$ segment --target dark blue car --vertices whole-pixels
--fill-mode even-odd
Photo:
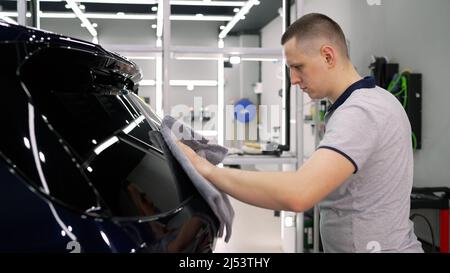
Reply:
[[[1,121],[0,162],[0,252],[211,252],[216,241],[218,220],[169,151],[159,133],[159,119],[155,114],[151,123],[145,120],[137,107],[126,97],[137,92],[142,73],[134,63],[91,43],[0,21],[0,117]]]

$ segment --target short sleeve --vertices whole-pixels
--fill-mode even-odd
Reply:
[[[326,126],[326,130],[323,139],[320,143],[318,149],[329,149],[339,153],[348,159],[355,167],[355,173],[363,166],[375,150],[378,144],[378,125],[375,119],[375,115],[363,107],[358,105],[342,105],[341,108],[336,109],[336,110],[329,119]]]

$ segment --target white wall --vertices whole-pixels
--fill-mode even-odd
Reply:
[[[445,186],[450,187],[450,170],[449,166],[450,158],[450,111],[448,104],[450,100],[450,89],[448,81],[450,74],[450,53],[449,49],[450,41],[450,0],[431,0],[427,1],[413,0],[384,0],[384,8],[386,24],[388,26],[386,40],[387,55],[392,57],[393,61],[399,62],[402,69],[409,68],[416,72],[423,74],[422,119],[423,132],[422,149],[415,153],[415,185],[420,186]]]
[[[450,99],[450,90],[447,80],[450,74],[450,53],[448,49],[450,42],[450,19],[448,15],[450,10],[450,0],[382,0],[380,6],[369,6],[365,0],[305,0],[305,13],[314,12],[325,13],[337,21],[342,27],[350,43],[350,56],[359,72],[363,75],[368,75],[369,56],[373,55],[382,56],[388,56],[392,62],[399,62],[401,70],[407,68],[423,75],[422,97],[422,149],[415,152],[414,157],[414,186],[423,187],[443,186],[450,187],[450,124],[448,103]],[[436,215],[436,211],[430,210],[419,211],[428,217],[433,226],[437,245],[439,241],[438,221]],[[429,240],[430,235],[427,227],[422,220],[417,220],[414,231],[422,238]]]
[[[380,6],[368,6],[367,1],[353,0],[305,0],[305,13],[314,12],[319,12],[329,15],[341,25],[350,43],[350,56],[359,72],[363,75],[369,74],[368,68],[370,55],[387,56],[394,62],[400,63],[401,69],[409,68],[416,72],[423,74],[423,105],[422,120],[423,124],[422,133],[423,137],[422,150],[417,151],[414,156],[415,162],[414,182],[416,186],[445,186],[450,187],[450,170],[447,166],[450,161],[450,120],[446,118],[449,114],[447,103],[450,99],[450,91],[446,80],[450,74],[450,68],[447,64],[450,59],[448,48],[450,41],[450,18],[447,14],[450,10],[450,0],[432,0],[428,1],[414,0],[382,0]]]

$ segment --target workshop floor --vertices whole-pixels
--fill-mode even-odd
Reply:
[[[225,243],[223,239],[219,239],[216,244],[215,252],[220,253],[278,253],[282,252],[281,231],[280,217],[275,217],[272,210],[263,209],[248,205],[235,199],[231,198],[231,202],[235,211],[235,217],[233,225],[232,235],[229,242]]]

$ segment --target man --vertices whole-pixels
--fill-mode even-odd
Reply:
[[[326,132],[319,146],[309,160],[295,172],[256,172],[216,167],[209,163],[183,144],[178,143],[198,171],[219,189],[239,200],[257,206],[270,209],[303,212],[320,202],[320,228],[324,252],[424,252],[413,231],[413,223],[409,220],[410,206],[410,196],[413,178],[413,161],[410,123],[399,101],[387,91],[375,85],[374,79],[370,77],[362,78],[354,68],[349,58],[345,37],[339,25],[327,16],[320,14],[308,14],[294,22],[283,35],[281,40],[292,83],[298,86],[313,99],[328,98],[332,103],[326,115]]]

